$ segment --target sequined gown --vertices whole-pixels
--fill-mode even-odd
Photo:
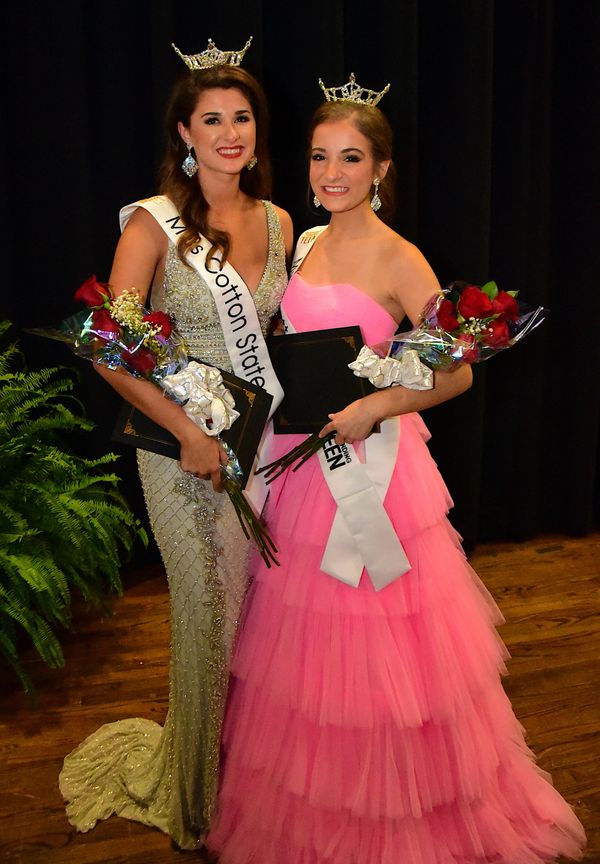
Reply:
[[[66,757],[59,781],[70,823],[83,832],[113,813],[157,827],[169,834],[181,848],[193,848],[212,815],[218,777],[220,736],[227,686],[229,657],[247,581],[247,544],[228,496],[214,492],[211,484],[181,471],[178,461],[145,451],[138,451],[139,470],[151,524],[166,569],[171,603],[171,650],[169,707],[164,726],[143,718],[120,720],[103,726]],[[202,277],[182,264],[173,245],[169,244],[164,284],[151,298],[153,308],[168,311],[188,345],[191,356],[232,371],[214,301]],[[270,202],[263,202],[268,223],[269,251],[265,271],[254,296],[263,334],[278,307],[286,284],[285,255],[279,219]]]

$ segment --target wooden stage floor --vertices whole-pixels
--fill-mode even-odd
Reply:
[[[66,669],[51,672],[32,656],[26,663],[39,691],[39,708],[33,711],[11,677],[0,676],[0,861],[10,864],[166,864],[203,860],[197,855],[174,852],[161,832],[113,817],[86,834],[76,834],[66,819],[56,780],[63,756],[100,724],[137,714],[163,722],[167,701],[168,647],[168,598],[161,566],[127,572],[125,596],[114,602],[114,616],[102,618],[81,608],[77,617],[78,632],[65,637]],[[517,715],[528,730],[528,742],[538,756],[539,764],[552,773],[555,784],[575,809],[586,828],[589,841],[585,864],[600,864],[600,690],[599,686],[600,626],[600,533],[580,539],[551,536],[520,544],[498,543],[480,545],[469,559],[498,602],[507,620],[500,632],[513,657],[505,684]]]

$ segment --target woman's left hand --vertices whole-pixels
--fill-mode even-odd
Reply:
[[[335,442],[339,444],[345,443],[349,444],[363,440],[371,434],[374,426],[380,419],[376,414],[373,406],[366,397],[355,401],[339,412],[328,415],[331,421],[319,433],[320,439],[336,431]]]

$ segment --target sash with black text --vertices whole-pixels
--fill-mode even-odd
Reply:
[[[223,263],[218,252],[207,258],[211,243],[200,235],[196,246],[187,254],[187,261],[199,274],[208,286],[215,301],[227,351],[235,374],[253,384],[264,388],[273,398],[269,417],[273,413],[283,398],[283,391],[275,373],[262,332],[254,300],[247,286],[239,275],[228,262]],[[159,195],[135,202],[122,208],[120,212],[120,223],[122,231],[133,212],[139,207],[148,211],[156,220],[174,245],[185,227],[177,210],[168,197]],[[245,491],[259,513],[262,508],[267,492],[262,475],[255,475],[249,479]],[[259,452],[265,453],[267,440],[272,433],[272,424],[268,423]]]
[[[337,505],[337,509],[321,564],[321,570],[354,587],[358,586],[364,567],[376,590],[380,590],[412,568],[383,504],[391,478],[398,451],[401,425],[399,416],[383,421],[380,425],[380,432],[373,434],[364,441],[365,462],[361,462],[353,445],[328,443],[318,453],[324,478]],[[297,271],[325,226],[321,226],[304,232],[298,241],[291,270],[292,274]],[[293,323],[282,309],[286,333],[296,333]]]

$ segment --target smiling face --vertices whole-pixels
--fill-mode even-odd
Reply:
[[[250,104],[242,92],[235,88],[212,88],[202,91],[191,117],[187,128],[181,121],[178,125],[179,134],[186,145],[190,144],[194,149],[195,157],[199,165],[199,177],[206,176],[206,172],[212,172],[230,174],[239,174],[254,154],[256,143],[256,123]]]
[[[361,206],[368,207],[372,192],[374,177],[381,179],[386,175],[387,162],[376,163],[373,158],[371,145],[368,139],[358,130],[350,118],[321,123],[314,130],[311,144],[310,159],[310,183],[313,191],[325,208],[332,213],[348,211]]]

